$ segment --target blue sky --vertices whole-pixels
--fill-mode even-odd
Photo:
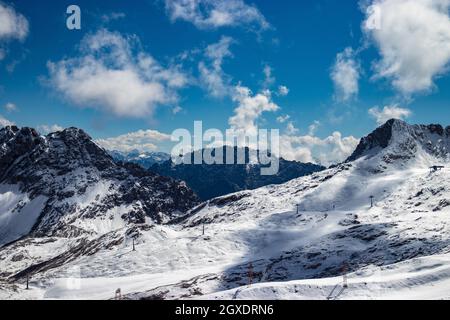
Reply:
[[[450,79],[447,74],[450,53],[445,40],[449,39],[448,1],[426,0],[379,0],[355,2],[332,0],[299,1],[199,0],[93,1],[1,0],[0,9],[0,53],[0,121],[41,128],[44,132],[53,128],[74,126],[83,128],[92,136],[118,148],[123,144],[167,151],[170,145],[165,136],[178,128],[192,129],[194,120],[203,120],[205,128],[227,129],[234,115],[236,126],[251,124],[266,128],[279,128],[290,142],[283,146],[287,158],[328,162],[327,158],[337,161],[349,154],[359,138],[367,134],[391,115],[403,118],[413,123],[450,123]],[[66,9],[73,3],[81,8],[81,30],[69,30],[66,26]],[[380,30],[366,28],[365,22],[370,18],[378,19],[381,24]],[[415,9],[425,13],[422,17],[411,22]],[[377,5],[381,12],[368,13],[366,6]],[[252,90],[239,98],[236,94],[236,88]],[[391,17],[395,11],[401,17],[393,24]],[[141,67],[145,61],[152,61],[152,69]],[[124,63],[117,62],[117,56],[126,54]],[[437,18],[440,22],[438,27],[428,28]],[[143,139],[141,130],[152,130]],[[115,78],[109,71],[122,71]],[[25,20],[25,25],[10,26]]]

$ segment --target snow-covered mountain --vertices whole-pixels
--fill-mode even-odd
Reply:
[[[166,221],[185,212],[195,204],[197,199],[193,192],[182,183],[147,172],[139,167],[131,164],[119,165],[82,130],[73,128],[43,136],[39,135],[34,129],[11,126],[0,129],[0,247],[24,236],[43,238],[54,236],[67,238],[88,237],[97,237],[111,231],[131,225]]]
[[[57,233],[39,238],[32,236],[0,248],[0,276],[5,280],[0,295],[7,298],[75,298],[108,299],[113,297],[116,289],[121,288],[126,298],[134,299],[215,298],[345,298],[365,298],[392,297],[406,287],[415,288],[414,298],[430,296],[430,288],[436,283],[440,288],[433,297],[449,298],[448,290],[443,290],[450,280],[450,172],[447,149],[450,143],[450,130],[437,125],[414,126],[398,120],[391,120],[363,139],[353,155],[344,163],[329,169],[279,185],[267,186],[256,190],[239,192],[202,203],[182,216],[161,224],[153,223],[117,228],[91,241],[78,237],[63,238]],[[22,291],[24,278],[27,274],[32,276],[32,291]],[[341,284],[343,274],[348,274],[349,286],[345,291]],[[136,237],[136,251],[132,250],[131,234]],[[441,171],[429,170],[434,165],[445,166]]]
[[[346,160],[349,162],[356,160],[362,157],[370,158],[377,157],[370,162],[381,165],[380,169],[382,169],[388,164],[395,162],[401,166],[405,166],[410,165],[409,160],[415,159],[416,163],[423,161],[423,164],[427,164],[431,161],[445,161],[449,159],[450,153],[450,127],[444,128],[440,125],[410,125],[403,121],[392,119],[382,126],[378,128],[372,133],[362,139],[353,154]]]
[[[122,152],[113,150],[115,151],[109,151],[110,155],[117,161],[125,162],[129,162],[137,164],[147,169],[156,164],[160,164],[164,162],[169,161],[171,157],[169,154],[161,152],[142,152],[138,150],[134,150],[130,152]]]

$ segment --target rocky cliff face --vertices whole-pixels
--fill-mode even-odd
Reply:
[[[400,120],[392,119],[361,140],[355,151],[347,160],[348,163],[363,157],[381,156],[385,162],[389,163],[399,159],[407,160],[422,156],[425,154],[435,157],[444,159],[448,158],[450,147],[450,127],[445,128],[440,125],[435,124],[427,125],[412,125]]]
[[[148,172],[134,164],[117,164],[108,153],[97,145],[83,130],[71,128],[44,136],[39,135],[35,129],[10,126],[0,130],[0,201],[3,211],[0,217],[0,245],[15,240],[20,236],[53,236],[72,237],[101,234],[129,224],[160,223],[182,214],[195,205],[198,200],[194,193],[183,183]],[[22,231],[18,233],[10,229],[18,226]]]

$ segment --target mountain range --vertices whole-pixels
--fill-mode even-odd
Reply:
[[[194,164],[193,160],[196,152],[184,156],[192,159],[191,164],[180,164],[176,165],[170,160],[161,163],[157,163],[149,168],[150,171],[164,176],[171,177],[175,179],[185,181],[188,186],[199,196],[201,200],[206,201],[214,198],[244,190],[251,190],[273,184],[281,184],[296,178],[308,175],[312,173],[324,170],[323,166],[310,163],[303,163],[295,161],[288,161],[282,158],[277,159],[279,162],[279,169],[276,175],[261,175],[261,168],[266,166],[256,163],[252,163],[250,159],[251,155],[251,151],[247,148],[238,151],[238,148],[222,147],[223,163],[225,163],[227,154],[232,154],[236,160],[240,151],[246,156],[242,164],[228,164],[224,165],[220,164]],[[209,152],[213,154],[216,150],[209,150],[196,151],[202,153]]]
[[[148,221],[162,222],[184,213],[198,202],[197,196],[184,184],[149,172],[136,165],[128,163],[119,165],[82,130],[73,128],[43,136],[39,135],[35,129],[10,126],[0,130],[0,246],[25,236],[48,237],[54,236],[71,237],[89,237],[133,224],[142,224]]]
[[[121,162],[129,162],[137,164],[146,169],[148,169],[153,165],[162,163],[170,160],[170,155],[166,153],[162,152],[143,152],[138,150],[134,150],[130,152],[122,152],[114,150],[107,152],[112,156],[114,160]]]
[[[116,289],[121,288],[125,299],[181,299],[190,298],[221,299],[307,298],[312,299],[419,297],[449,298],[446,285],[450,279],[450,173],[448,166],[450,154],[450,128],[437,125],[411,125],[399,120],[390,120],[362,139],[353,154],[344,163],[277,185],[272,184],[253,190],[245,190],[200,202],[186,184],[145,170],[129,163],[117,163],[84,132],[74,128],[44,136],[29,128],[6,127],[0,131],[0,297],[30,299],[112,299]],[[31,278],[31,291],[23,290],[26,277]],[[342,286],[342,274],[348,277],[349,287]]]

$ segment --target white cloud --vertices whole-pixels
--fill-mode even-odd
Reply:
[[[12,7],[0,2],[0,40],[10,40],[8,39],[24,40],[28,34],[29,30],[29,24],[26,18],[21,14],[15,11],[16,10]]]
[[[248,5],[242,0],[165,0],[165,5],[167,13],[172,21],[180,20],[189,22],[193,24],[198,28],[203,30],[208,29],[216,29],[222,27],[227,27],[246,26],[257,31],[269,29],[270,25],[258,9],[252,5]]]
[[[295,134],[299,133],[299,129],[298,129],[294,126],[293,122],[289,122],[286,127],[286,134],[289,135],[297,135]]]
[[[320,138],[313,135],[283,135],[280,139],[280,151],[282,157],[288,160],[294,160],[302,162],[309,162],[318,163],[327,166],[345,161],[355,149],[359,141],[359,140],[352,136],[344,137],[343,138],[340,132],[334,132],[333,134],[323,139]]]
[[[278,123],[284,123],[290,119],[290,116],[289,115],[286,115],[282,116],[277,117],[277,119],[276,119]]]
[[[0,62],[7,56],[8,50],[5,43],[11,40],[16,40],[23,41],[27,36],[29,32],[29,24],[27,19],[21,14],[15,11],[13,7],[6,4],[0,1]]]
[[[354,150],[359,142],[359,140],[352,136],[345,137],[339,132],[335,132],[331,135],[323,139],[315,136],[316,132],[321,124],[319,121],[315,121],[309,126],[307,135],[299,135],[300,130],[293,125],[289,115],[277,117],[278,123],[287,123],[285,132],[280,138],[280,152],[282,157],[288,160],[294,160],[304,162],[311,162],[320,163],[326,166],[344,161]],[[229,125],[239,133],[243,133],[247,135],[257,135],[258,121],[264,112],[275,112],[281,108],[272,101],[271,92],[268,90],[264,90],[260,93],[253,95],[250,89],[239,85],[235,89],[233,100],[238,102],[238,106],[235,110],[234,116],[229,119]]]
[[[176,115],[183,111],[183,108],[179,107],[181,106],[177,106],[173,108],[172,111],[173,114]]]
[[[275,77],[273,75],[273,71],[272,67],[266,64],[263,69],[264,79],[263,84],[263,88],[266,89],[270,88],[276,81]]]
[[[277,80],[275,76],[274,75],[274,70],[270,65],[266,64],[265,64],[263,68],[264,81],[261,81],[261,85],[263,90],[272,90],[272,87],[276,84]],[[290,91],[288,87],[284,85],[279,85],[278,88],[273,90],[275,95],[283,97],[288,95]]]
[[[52,125],[41,125],[37,127],[39,133],[40,132],[42,134],[47,134],[55,132],[63,131],[64,129],[63,127],[56,124]]]
[[[109,22],[122,19],[126,17],[125,13],[119,12],[114,12],[107,14],[103,14],[101,17],[102,22],[106,23],[110,23]]]
[[[229,120],[230,127],[238,132],[256,136],[258,127],[257,121],[264,112],[276,112],[280,107],[273,102],[269,91],[264,91],[255,95],[251,91],[249,88],[238,85],[235,89],[232,100],[238,103],[238,107],[235,109],[234,114]]]
[[[171,136],[167,134],[162,133],[155,130],[138,130],[140,131],[129,133],[116,137],[109,138],[105,139],[98,139],[94,141],[105,149],[113,151],[114,150],[124,152],[129,152],[134,150],[145,151],[154,151],[158,149],[157,143],[171,140]]]
[[[7,112],[9,113],[14,112],[18,110],[18,108],[14,103],[8,102],[4,107]]]
[[[0,116],[0,127],[2,127],[14,125],[14,123],[8,120],[1,115]]]
[[[317,120],[313,122],[309,127],[308,135],[313,136],[314,136],[318,129],[321,125],[321,123]]]
[[[211,96],[218,98],[223,97],[230,94],[231,87],[230,86],[230,77],[226,74],[224,72],[222,68],[223,64],[225,58],[233,56],[230,50],[230,47],[234,40],[229,37],[223,36],[219,42],[209,45],[205,50],[204,54],[208,61],[208,62],[201,61],[198,66],[200,74],[200,83]]]
[[[374,18],[374,14],[378,14],[379,28],[372,28],[366,23],[362,25],[365,33],[375,44],[379,51],[381,58],[375,65],[375,78],[384,78],[389,80],[395,89],[406,96],[421,92],[427,92],[435,87],[434,81],[437,77],[447,73],[450,59],[450,20],[449,16],[450,0],[373,0],[372,4],[378,9],[367,14],[367,21]]]
[[[356,97],[359,91],[360,67],[359,62],[356,60],[355,53],[352,48],[347,48],[342,52],[337,54],[336,60],[330,75],[335,87],[335,99],[342,102],[350,100],[355,97]]]
[[[136,117],[151,116],[158,105],[177,103],[177,97],[176,90],[187,85],[188,79],[180,70],[178,66],[163,67],[152,57],[146,53],[141,51],[136,52],[133,40],[137,41],[135,37],[125,37],[118,33],[111,32],[103,29],[94,34],[87,35],[81,42],[80,53],[76,58],[64,59],[58,62],[47,62],[50,75],[49,84],[71,102],[82,107],[95,107],[119,116],[130,117]]]
[[[290,90],[285,86],[279,86],[278,91],[278,95],[281,96],[286,96],[288,95]]]
[[[378,125],[381,125],[387,122],[388,120],[393,119],[399,119],[403,120],[408,117],[412,114],[411,110],[399,107],[397,105],[393,105],[391,106],[386,106],[382,109],[381,110],[377,107],[376,107],[369,109],[368,113],[375,119]]]

